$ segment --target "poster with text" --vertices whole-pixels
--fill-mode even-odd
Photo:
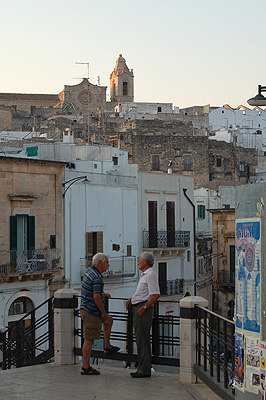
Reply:
[[[261,348],[260,367],[260,378],[262,394],[262,399],[266,398],[265,397],[265,393],[266,383],[265,379],[266,363],[266,342],[261,342]]]
[[[260,354],[261,350],[260,345],[260,339],[251,337],[246,337],[246,357],[245,361],[246,369],[245,373],[246,381],[246,388],[250,388],[258,390],[260,389]]]
[[[236,283],[235,287],[236,293],[236,326],[237,328],[256,333],[260,333],[260,275],[261,253],[261,245],[260,220],[250,219],[252,220],[237,220],[236,225]]]
[[[240,390],[243,390],[244,378],[244,363],[243,356],[244,358],[243,343],[243,335],[241,334],[236,332],[235,335],[235,387]]]

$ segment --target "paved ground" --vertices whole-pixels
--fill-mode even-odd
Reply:
[[[152,373],[152,378],[136,379],[131,378],[129,374],[134,370],[125,369],[120,366],[109,365],[106,363],[96,367],[101,371],[101,375],[97,376],[80,376],[80,365],[70,366],[54,366],[54,364],[47,364],[20,368],[3,371],[0,370],[0,400],[17,400],[21,399],[34,400],[126,400],[152,400],[156,399],[161,400],[218,400],[219,398],[208,388],[202,383],[191,385],[187,385],[181,384],[178,380],[178,374],[158,371]]]

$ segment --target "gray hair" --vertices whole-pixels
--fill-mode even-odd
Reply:
[[[148,252],[143,252],[140,256],[141,258],[146,260],[148,266],[151,267],[153,266],[154,262],[154,258],[152,254]]]
[[[98,253],[94,255],[92,261],[92,265],[94,266],[98,265],[98,262],[101,261],[106,261],[104,260],[108,258],[107,255],[106,255],[103,253]]]

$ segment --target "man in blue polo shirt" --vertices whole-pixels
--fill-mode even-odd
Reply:
[[[111,298],[110,294],[103,292],[104,286],[102,275],[109,267],[108,257],[102,253],[97,253],[92,260],[92,267],[87,269],[83,278],[82,284],[80,313],[83,323],[83,332],[84,342],[82,352],[83,350],[83,364],[81,374],[84,375],[99,375],[100,371],[93,369],[90,365],[90,357],[94,340],[100,339],[102,322],[104,325],[104,354],[112,354],[120,350],[119,347],[111,345],[110,340],[111,329],[113,324],[113,318],[107,314],[104,308],[104,297]]]

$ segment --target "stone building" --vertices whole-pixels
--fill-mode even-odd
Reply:
[[[45,301],[58,289],[64,286],[63,259],[63,219],[62,196],[62,182],[64,178],[65,163],[10,157],[0,157],[1,194],[0,207],[1,230],[0,235],[0,325],[7,326]]]
[[[231,313],[233,313],[235,296],[235,208],[225,208],[213,210],[208,210],[212,213],[213,237],[213,253],[212,257],[213,267],[213,311],[217,312],[227,318],[232,317]]]
[[[12,120],[13,110],[11,107],[5,106],[0,106],[0,130],[7,129],[11,129],[12,124]]]
[[[134,102],[134,80],[133,69],[129,70],[125,60],[122,56],[121,53],[116,61],[116,64],[114,69],[110,75],[110,94],[111,102],[117,103],[121,103]]]

